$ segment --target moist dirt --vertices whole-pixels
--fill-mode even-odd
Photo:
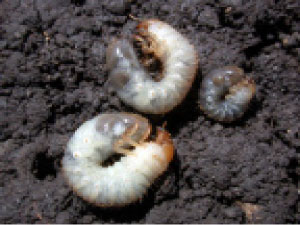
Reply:
[[[300,214],[298,210],[298,179],[300,172],[297,152],[300,148],[300,4],[298,0],[225,0],[221,1],[201,0],[153,0],[149,1],[131,0],[0,0],[0,223],[295,223],[300,221]],[[61,161],[67,141],[75,130],[85,121],[103,112],[138,112],[122,103],[114,93],[110,93],[105,86],[108,76],[105,66],[105,50],[114,37],[120,36],[131,37],[138,22],[132,19],[129,14],[141,19],[157,18],[170,24],[187,37],[196,48],[199,58],[199,68],[192,88],[184,102],[170,113],[161,116],[145,115],[154,125],[162,125],[166,120],[167,128],[174,140],[176,155],[167,172],[155,182],[145,197],[139,202],[123,208],[111,209],[95,207],[75,195],[65,182],[61,168]],[[238,65],[258,84],[256,96],[244,117],[235,123],[224,124],[208,119],[198,108],[199,90],[202,78],[211,70],[226,65]]]

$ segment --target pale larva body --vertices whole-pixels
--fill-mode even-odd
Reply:
[[[145,141],[150,133],[151,127],[146,119],[135,114],[121,113],[111,113],[98,116],[86,122],[78,128],[68,143],[62,163],[64,174],[69,184],[77,194],[87,201],[96,205],[105,207],[114,206],[122,206],[136,201],[141,199],[155,179],[166,170],[173,156],[173,144],[168,133],[162,129],[158,130],[156,141]],[[105,167],[102,165],[104,161],[117,152],[121,152],[127,154],[112,165]],[[134,150],[125,149],[134,145]]]
[[[245,76],[243,70],[235,66],[228,66],[216,69],[212,71],[203,79],[202,84],[200,91],[200,107],[204,112],[209,117],[219,121],[226,122],[230,122],[235,120],[239,118],[244,114],[248,107],[250,102],[254,95],[256,90],[254,81],[250,78]]]
[[[154,57],[160,61],[162,65],[161,80],[155,82],[142,64],[141,65],[131,43],[125,39],[119,39],[110,44],[107,51],[107,66],[110,72],[109,78],[109,82],[123,102],[131,106],[141,112],[153,114],[161,114],[166,113],[182,102],[189,90],[194,80],[197,68],[197,55],[195,49],[186,38],[169,25],[158,20],[151,19],[141,22],[138,26],[138,33],[135,37],[142,45],[142,51],[147,54],[152,53]]]

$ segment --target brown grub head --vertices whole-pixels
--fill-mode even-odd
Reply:
[[[137,25],[137,28],[138,32],[147,32],[148,30],[149,25],[154,22],[159,23],[163,23],[160,20],[156,19],[146,19],[148,20],[144,20]]]
[[[156,143],[162,146],[165,152],[166,157],[168,162],[172,161],[174,154],[174,148],[173,141],[172,141],[170,133],[161,128],[157,128],[157,135],[155,140],[155,144]]]

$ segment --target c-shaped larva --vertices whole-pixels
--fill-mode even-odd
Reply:
[[[157,138],[153,141],[147,141],[151,131],[151,127],[147,119],[135,114],[123,113],[111,113],[100,115],[86,122],[78,128],[68,143],[62,163],[64,174],[69,184],[77,194],[87,201],[96,205],[105,207],[116,206],[122,206],[136,201],[141,199],[155,179],[167,169],[169,163],[173,157],[173,143],[168,132],[161,128],[157,129]],[[120,160],[109,166],[104,166],[102,163],[115,153],[120,153],[125,155]]]
[[[158,20],[150,19],[142,22],[137,26],[138,34],[133,37],[140,43],[142,52],[146,55],[153,54],[154,58],[160,61],[162,65],[162,73],[157,77],[162,78],[158,81],[154,81],[147,70],[140,63],[131,43],[125,39],[118,39],[112,42],[108,47],[106,57],[107,63],[107,67],[110,72],[109,77],[109,83],[113,88],[122,101],[141,112],[153,114],[161,114],[166,113],[182,102],[189,90],[195,77],[198,62],[196,51],[186,38],[169,25]]]
[[[226,122],[230,122],[235,120],[241,117],[247,109],[250,102],[255,93],[255,89],[256,90],[254,81],[250,78],[245,76],[243,70],[235,66],[227,66],[222,68],[216,69],[212,71],[203,79],[202,86],[200,90],[200,107],[204,112],[208,116],[216,120]]]

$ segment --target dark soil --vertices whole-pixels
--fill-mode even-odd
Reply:
[[[154,0],[148,1],[128,0],[0,0],[0,223],[205,223],[295,223],[300,221],[297,184],[300,171],[298,166],[300,141],[300,0],[225,0],[221,1],[203,0],[187,0],[181,1]],[[103,209],[95,207],[77,197],[67,185],[62,176],[61,163],[66,143],[74,131],[85,121],[102,112],[135,112],[104,88],[108,74],[105,68],[105,49],[116,35],[130,36],[138,22],[130,19],[129,14],[139,18],[157,18],[170,24],[187,37],[196,46],[200,63],[197,78],[186,100],[176,109],[164,116],[146,116],[156,125],[161,125],[165,120],[175,143],[176,155],[167,172],[156,182],[142,202],[118,209]],[[198,107],[198,94],[202,76],[214,68],[233,64],[241,67],[257,82],[257,95],[248,112],[240,121],[229,124],[217,123],[205,117]]]

